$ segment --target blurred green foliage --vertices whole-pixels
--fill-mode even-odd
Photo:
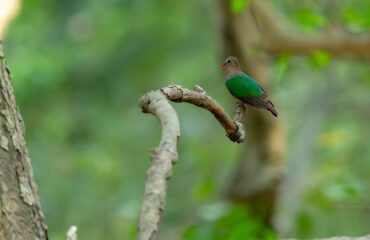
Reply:
[[[134,239],[138,213],[144,189],[145,172],[149,165],[149,150],[158,144],[160,131],[157,121],[151,116],[142,114],[137,104],[139,97],[146,92],[173,83],[191,88],[195,83],[200,85],[231,112],[232,100],[222,85],[222,71],[218,68],[220,63],[216,8],[214,1],[184,1],[82,0],[78,1],[28,0],[23,2],[22,11],[11,27],[5,41],[5,49],[14,84],[17,101],[25,121],[27,141],[31,155],[42,204],[52,239],[61,240],[70,225],[78,225],[80,239]],[[288,214],[290,205],[298,205],[289,217],[287,235],[301,237],[364,234],[368,232],[370,187],[369,108],[370,71],[368,64],[354,60],[337,60],[323,52],[316,52],[307,57],[282,56],[272,67],[272,96],[282,114],[280,118],[287,133],[288,173],[294,173],[289,183],[302,182],[298,191],[300,198],[288,197],[287,208],[282,207],[282,212]],[[185,104],[174,105],[179,113],[181,124],[180,158],[169,185],[168,200],[161,227],[159,239],[244,239],[273,239],[274,235],[239,206],[224,206],[223,193],[243,145],[230,143],[217,123],[210,114]],[[275,7],[305,31],[312,32],[337,22],[354,32],[366,31],[370,26],[370,1],[364,0],[349,1],[341,0],[322,3],[305,0],[273,0]],[[232,0],[230,6],[235,13],[248,7],[248,1]]]
[[[232,12],[236,13],[241,12],[246,10],[248,4],[248,0],[230,0],[230,8]]]
[[[226,214],[216,221],[210,221],[204,224],[196,224],[191,226],[185,230],[184,235],[184,239],[189,240],[200,240],[204,239],[225,240],[231,240],[248,239],[252,240],[257,239],[271,240],[276,239],[276,235],[271,229],[267,228],[265,224],[261,222],[253,216],[250,215],[245,207],[237,205],[230,209],[229,208]]]
[[[330,53],[329,55],[328,53],[321,51],[314,51],[311,55],[311,60],[312,64],[313,64],[318,67],[321,68],[326,66],[330,63],[331,59]]]

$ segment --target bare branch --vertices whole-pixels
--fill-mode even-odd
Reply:
[[[165,203],[167,184],[166,182],[170,177],[172,173],[172,165],[177,161],[177,145],[180,134],[179,125],[177,114],[164,95],[159,91],[154,92],[149,92],[140,98],[139,104],[143,111],[144,112],[152,114],[158,118],[162,127],[162,136],[160,144],[151,154],[152,164],[147,173],[147,179],[145,188],[144,199],[142,204],[139,222],[139,227],[138,240],[154,240],[159,226],[161,213],[163,212]]]
[[[362,59],[370,59],[370,33],[356,34],[352,34],[341,29],[337,28],[332,28],[325,31],[317,32],[313,34],[306,34],[301,32],[294,26],[289,23],[283,16],[279,14],[264,0],[250,0],[250,7],[257,17],[257,19],[261,29],[262,38],[260,42],[262,48],[267,52],[273,54],[281,54],[302,55],[310,53],[314,51],[323,51],[335,56],[354,57]]]
[[[236,103],[235,108],[235,112],[234,121],[242,123],[243,121],[244,123],[244,120],[246,108],[244,103],[239,101],[239,102]]]
[[[240,139],[244,139],[245,137],[245,127],[244,129],[245,114],[246,108],[244,103],[242,102],[237,102],[235,106],[235,112],[234,121],[238,128],[238,130],[240,133]]]
[[[147,173],[147,177],[144,196],[139,219],[138,240],[154,240],[158,231],[161,214],[164,209],[166,197],[167,181],[171,176],[173,164],[177,161],[177,147],[180,134],[178,116],[168,100],[179,102],[187,102],[206,109],[213,113],[213,114],[226,131],[229,138],[233,141],[238,142],[243,142],[245,135],[243,124],[241,123],[244,117],[245,107],[243,103],[238,103],[235,110],[235,122],[231,119],[221,106],[213,99],[199,86],[195,86],[195,91],[189,90],[180,86],[171,85],[160,90],[148,92],[140,98],[139,103],[144,113],[151,113],[159,119],[162,127],[162,136],[160,144],[151,154],[152,164]]]
[[[237,104],[238,111],[237,111],[240,116],[235,119],[237,121],[233,121],[220,104],[208,95],[200,86],[196,86],[194,91],[184,88],[178,85],[171,85],[161,89],[164,95],[170,100],[176,102],[185,102],[190,103],[199,107],[206,109],[212,113],[221,125],[225,130],[228,136],[231,141],[240,143],[244,141],[245,135],[244,129],[240,129],[238,125],[242,124],[245,108],[244,105],[241,109],[240,104]],[[240,124],[237,124],[238,121]]]

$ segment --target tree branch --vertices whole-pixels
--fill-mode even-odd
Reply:
[[[229,117],[220,104],[207,95],[205,91],[199,86],[195,86],[195,91],[189,90],[180,86],[171,85],[156,91],[149,92],[140,98],[139,103],[144,113],[151,113],[159,119],[162,127],[162,136],[160,144],[151,154],[152,164],[147,173],[147,177],[144,196],[139,219],[138,240],[154,240],[159,226],[161,213],[163,212],[165,204],[167,184],[167,180],[171,177],[173,164],[177,161],[177,147],[180,134],[178,117],[176,112],[171,105],[168,100],[179,102],[187,102],[206,109],[210,111],[216,118],[226,131],[227,135],[232,141],[241,142],[244,140],[245,136],[244,128],[241,122],[243,120],[245,109],[244,104],[238,103],[235,109],[235,122]]]
[[[265,0],[251,0],[250,5],[251,9],[255,14],[261,29],[262,38],[259,45],[267,52],[271,54],[280,54],[303,55],[317,51],[323,51],[335,56],[354,57],[362,59],[370,59],[370,33],[352,34],[337,28],[331,28],[321,32],[317,32],[313,34],[306,34],[299,31],[296,27],[292,25],[281,15],[277,13],[273,9]]]
[[[225,130],[229,139],[234,142],[240,143],[244,141],[245,137],[245,133],[244,128],[242,123],[244,119],[245,105],[240,103],[236,104],[235,115],[234,121],[232,120],[219,103],[213,99],[199,86],[195,86],[195,91],[184,88],[178,85],[170,85],[170,86],[162,88],[161,91],[169,100],[176,102],[187,102],[210,111],[218,121]]]
[[[161,213],[163,212],[165,203],[167,183],[166,182],[170,177],[172,173],[172,165],[177,161],[177,145],[180,134],[179,125],[177,114],[164,95],[159,91],[154,92],[150,92],[141,97],[139,101],[140,106],[145,113],[150,113],[158,118],[162,126],[162,136],[159,147],[152,151],[151,156],[152,164],[147,173],[147,179],[145,189],[144,198],[139,219],[139,227],[138,240],[154,240],[158,230]]]

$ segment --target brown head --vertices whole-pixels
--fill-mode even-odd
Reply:
[[[223,68],[227,67],[225,68],[227,69],[228,67],[232,67],[240,69],[240,65],[238,59],[236,57],[230,56],[229,56],[221,66]]]
[[[221,67],[226,69],[225,74],[225,78],[226,78],[231,75],[237,72],[241,71],[239,62],[237,58],[232,56],[228,56],[225,61],[221,66]]]

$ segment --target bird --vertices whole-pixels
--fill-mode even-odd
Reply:
[[[269,98],[265,90],[258,84],[256,80],[246,74],[241,70],[239,60],[235,57],[229,56],[221,66],[225,71],[224,76],[227,88],[232,95],[244,103],[252,106],[257,108],[261,108],[266,110],[276,117],[279,115],[275,108],[273,103]]]

